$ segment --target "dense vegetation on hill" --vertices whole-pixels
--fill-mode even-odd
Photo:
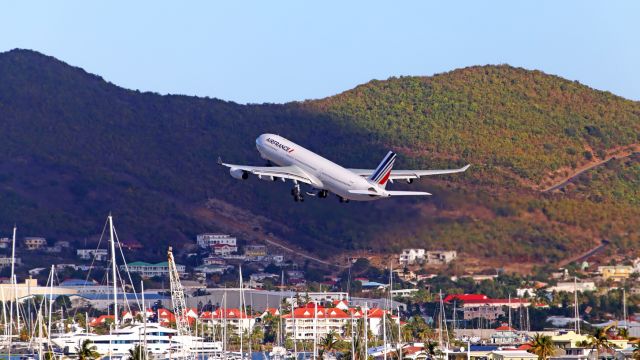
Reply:
[[[542,194],[538,188],[572,169],[607,154],[612,149],[640,143],[640,104],[553,76],[507,66],[473,67],[425,78],[409,77],[371,82],[331,98],[279,105],[240,105],[215,99],[160,95],[123,89],[52,58],[32,51],[18,50],[0,54],[0,203],[0,231],[5,234],[16,221],[22,235],[39,235],[82,242],[85,237],[100,232],[107,212],[114,212],[121,237],[149,245],[141,258],[162,259],[167,244],[190,245],[196,233],[204,231],[231,231],[245,238],[261,239],[266,233],[323,255],[350,249],[396,250],[406,246],[455,249],[500,263],[515,259],[533,262],[555,261],[587,249],[602,238],[625,238],[617,243],[627,249],[638,245],[639,208],[637,167],[612,169],[600,181],[620,180],[606,195],[593,190],[596,180],[583,184],[580,190]],[[374,167],[389,146],[401,154],[397,167],[457,166],[469,162],[474,165],[467,174],[425,180],[410,186],[436,194],[431,199],[396,199],[364,204],[312,199],[300,205],[290,201],[289,184],[271,184],[253,178],[242,184],[228,176],[228,172],[215,164],[218,154],[228,161],[262,165],[253,140],[263,132],[276,132],[347,166]],[[392,184],[399,189],[409,185]]]

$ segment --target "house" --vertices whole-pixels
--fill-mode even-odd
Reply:
[[[248,245],[244,247],[244,253],[248,261],[262,261],[267,254],[267,247],[264,245]]]
[[[284,261],[284,255],[280,254],[270,254],[272,255],[267,255],[265,258],[266,261],[269,261],[277,265],[279,265],[283,263]]]
[[[226,265],[226,260],[220,257],[215,256],[211,256],[204,259],[203,260],[203,264],[206,265]]]
[[[398,317],[393,315],[390,311],[377,308],[372,308],[367,310],[367,317],[369,324],[369,330],[376,336],[382,335],[383,326],[382,323],[384,316],[390,316],[393,321],[398,321]],[[396,325],[391,324],[391,326],[397,326],[397,322]]]
[[[494,360],[538,360],[538,355],[522,350],[497,350],[489,353],[489,359]]]
[[[484,319],[491,321],[495,321],[500,317],[506,315],[502,307],[503,306],[498,306],[485,304],[472,307],[467,307],[463,308],[463,318],[466,320],[470,320],[479,318]]]
[[[547,292],[559,292],[563,291],[565,292],[572,293],[576,291],[580,293],[587,291],[596,291],[597,289],[595,284],[593,281],[575,282],[571,281],[569,282],[558,282],[557,285],[547,288]]]
[[[236,238],[226,234],[205,233],[197,235],[197,244],[202,248],[208,249],[213,247],[215,245],[228,245],[232,247],[237,247],[237,240]]]
[[[613,266],[598,266],[598,273],[602,276],[603,280],[623,281],[629,278],[632,273],[634,272],[634,268],[632,266],[622,265],[617,265]]]
[[[24,240],[24,245],[26,246],[27,250],[33,251],[35,250],[39,250],[43,248],[47,245],[47,240],[43,237],[25,237]]]
[[[311,302],[316,302],[320,303],[331,302],[338,300],[348,300],[348,293],[344,292],[308,292],[304,294],[309,298]]]
[[[399,263],[404,266],[412,265],[418,263],[422,263],[425,259],[425,249],[415,249],[403,249],[401,254],[399,256]]]
[[[129,272],[134,273],[138,273],[144,278],[149,278],[159,276],[168,276],[169,273],[168,262],[164,262],[153,264],[148,263],[140,261],[129,263],[128,262],[127,266],[123,265],[120,266],[120,270],[125,272],[128,267]],[[179,274],[185,274],[185,266],[183,265],[176,264],[176,268]]]
[[[434,265],[446,264],[456,259],[457,255],[457,251],[451,251],[440,250],[436,251],[427,251],[425,255],[425,260],[426,264],[436,264]]]
[[[234,246],[226,244],[215,244],[211,247],[213,250],[214,254],[221,256],[229,255],[238,251],[237,246]]]
[[[0,268],[8,267],[11,266],[12,262],[12,258],[10,257],[6,257],[2,256],[4,257],[0,257]],[[14,263],[16,265],[22,265],[22,263],[21,258],[16,257]]]
[[[7,249],[11,247],[12,240],[7,237],[2,237],[4,238],[0,238],[0,249]]]
[[[556,335],[551,335],[551,340],[555,346],[561,349],[576,348],[580,347],[579,344],[589,340],[589,336],[582,334],[578,334],[573,331],[563,331]]]
[[[525,335],[519,333],[511,327],[505,324],[504,324],[496,328],[490,339],[490,343],[498,345],[507,345],[520,344],[524,343],[528,340]]]
[[[419,291],[419,289],[400,289],[396,290],[391,290],[391,293],[392,297],[396,297],[407,298],[413,296],[413,294]]]
[[[252,328],[255,323],[255,319],[248,314],[236,308],[219,308],[214,311],[208,312],[203,312],[200,316],[200,320],[208,326],[212,328],[218,325],[224,324],[225,322],[238,330],[247,331]]]
[[[488,298],[484,299],[467,299],[462,302],[463,316],[465,320],[480,318],[492,321],[500,317],[505,315],[504,308],[507,307],[514,309],[521,307],[527,307],[531,306],[531,302],[529,300],[517,298],[509,299],[491,299]]]
[[[319,306],[315,303],[309,303],[304,307],[295,308],[293,312],[282,316],[285,321],[285,328],[287,333],[292,335],[295,340],[314,340],[314,331],[317,335],[317,339],[321,339],[329,333],[334,332],[340,336],[344,335],[344,328],[347,323],[352,317],[343,310],[336,308],[327,308]]]
[[[52,246],[44,247],[43,250],[47,253],[58,253],[62,252],[62,247],[59,246],[59,245],[56,245]]]
[[[78,249],[77,248],[76,253],[79,258],[83,260],[89,260],[93,259],[97,261],[104,261],[108,259],[108,254],[109,256],[107,249]]]
[[[205,274],[223,274],[227,271],[234,268],[230,265],[202,265],[195,268],[194,267],[194,271]]]
[[[67,249],[71,247],[71,245],[69,241],[61,240],[55,242],[54,246],[57,246],[64,249]]]

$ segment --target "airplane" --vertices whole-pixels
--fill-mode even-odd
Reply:
[[[390,150],[376,169],[347,169],[278,135],[266,133],[259,136],[256,140],[256,147],[262,158],[268,161],[268,166],[249,166],[225,163],[218,157],[218,163],[223,166],[228,167],[231,176],[236,179],[247,179],[250,174],[264,180],[281,181],[291,180],[295,186],[291,191],[294,201],[299,202],[304,200],[303,194],[300,187],[301,182],[309,185],[316,191],[305,194],[325,199],[330,192],[336,194],[341,202],[356,201],[368,201],[397,196],[427,196],[431,193],[416,191],[394,191],[386,189],[386,184],[395,180],[404,180],[409,183],[424,176],[458,173],[466,171],[470,165],[457,169],[433,170],[392,170],[397,155]]]

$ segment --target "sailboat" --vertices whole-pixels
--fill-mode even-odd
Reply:
[[[190,335],[179,334],[177,330],[154,323],[147,323],[145,310],[143,324],[122,325],[119,320],[118,307],[118,294],[116,254],[116,244],[117,239],[113,225],[113,218],[109,214],[108,223],[110,236],[111,260],[111,268],[113,283],[114,315],[114,323],[108,335],[99,335],[88,332],[88,329],[78,329],[74,332],[51,338],[51,343],[59,347],[65,355],[76,355],[78,349],[85,340],[89,340],[99,354],[108,355],[112,358],[121,358],[128,357],[129,351],[139,345],[143,347],[156,358],[161,358],[169,356],[179,349],[189,353],[194,352],[204,355],[219,356],[222,352],[222,342],[206,342],[203,338]],[[146,309],[144,302],[139,309]]]

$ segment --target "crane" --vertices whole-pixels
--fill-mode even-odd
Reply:
[[[172,247],[168,247],[168,265],[170,281],[171,296],[174,313],[176,320],[177,334],[180,338],[183,352],[189,360],[195,358],[187,348],[186,343],[188,337],[190,337],[190,328],[186,311],[186,305],[183,288],[180,282],[179,275],[172,251]]]

